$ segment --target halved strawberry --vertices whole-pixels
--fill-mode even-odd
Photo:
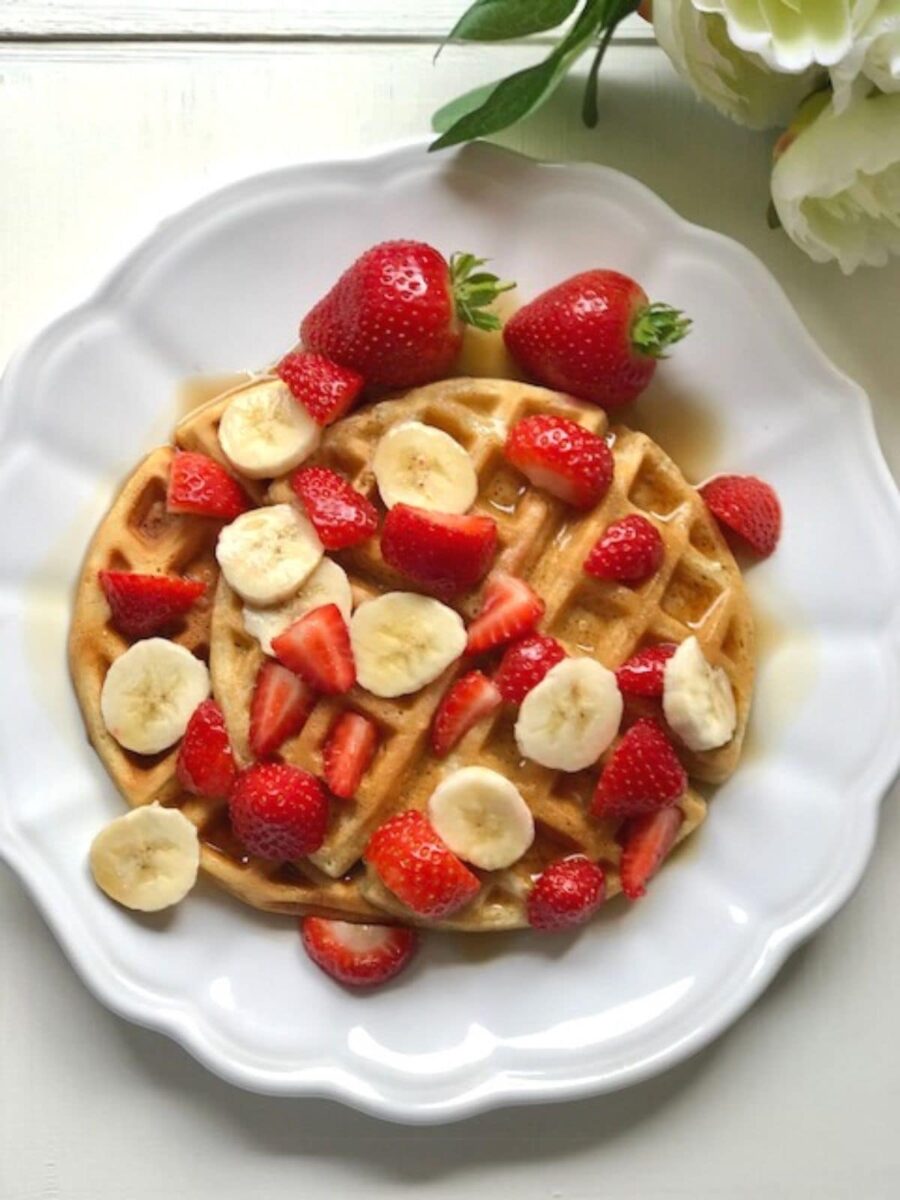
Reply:
[[[252,753],[258,759],[267,758],[276,752],[287,739],[299,733],[309,716],[316,702],[316,693],[304,679],[278,662],[266,659],[258,673],[250,706],[249,740]]]
[[[531,630],[544,612],[544,603],[525,581],[504,573],[499,572],[490,577],[486,586],[482,608],[469,626],[466,652],[471,655],[479,654],[511,640]]]
[[[305,917],[300,920],[301,939],[308,955],[324,972],[342,984],[352,987],[372,987],[384,983],[399,973],[411,959],[417,947],[418,935],[412,928],[369,924],[358,924],[318,917]]]
[[[584,563],[584,570],[595,578],[635,584],[643,582],[657,571],[662,564],[665,550],[657,527],[640,514],[630,514],[610,524],[594,546]]]
[[[527,899],[527,915],[529,924],[536,929],[549,931],[579,925],[588,920],[604,901],[606,892],[606,880],[602,868],[582,855],[575,855],[549,864],[535,881]]]
[[[112,622],[124,636],[139,638],[148,636],[161,630],[186,613],[206,590],[206,584],[200,581],[174,576],[153,575],[121,571],[101,570],[98,574],[100,584],[110,607]]]
[[[288,386],[294,396],[303,406],[318,425],[325,426],[334,422],[344,415],[356,402],[364,385],[364,378],[352,369],[339,365],[322,355],[305,351],[286,354],[276,368],[276,373]]]
[[[504,449],[505,457],[536,486],[579,508],[592,507],[601,501],[610,487],[614,472],[614,460],[609,447],[603,438],[571,420],[547,414],[538,414],[519,420],[510,431]]]
[[[620,691],[626,694],[652,698],[662,697],[663,692],[665,665],[677,648],[674,643],[660,643],[645,648],[635,653],[616,670],[616,678]]]
[[[355,545],[369,537],[376,531],[378,520],[377,513],[371,502],[335,471],[322,467],[305,467],[295,472],[291,479],[291,487],[300,500],[324,547],[329,550],[346,548]]]
[[[438,708],[432,725],[431,738],[432,747],[436,755],[443,757],[450,751],[469,729],[501,704],[501,695],[496,685],[480,671],[472,671],[456,681],[444,696]]]
[[[425,814],[411,808],[396,815],[383,824],[372,836],[364,853],[364,859],[376,872],[385,886],[416,914],[435,920],[444,918],[468,903],[479,891],[480,881],[447,847],[439,837]]]
[[[190,514],[232,520],[251,507],[251,503],[237,481],[216,461],[201,453],[181,451],[172,459],[167,495],[167,508],[169,512]]]
[[[620,861],[620,873],[623,892],[628,899],[636,900],[645,894],[645,885],[662,864],[674,844],[683,819],[680,808],[673,806],[660,811],[635,818],[628,822],[622,833],[622,851]]]
[[[554,638],[536,634],[525,637],[514,643],[506,650],[494,677],[494,681],[503,699],[511,704],[521,704],[525,697],[544,677],[551,668],[566,657],[566,651]]]
[[[387,513],[382,531],[381,546],[383,557],[389,565],[425,586],[437,595],[450,597],[473,586],[485,575],[494,557],[497,543],[496,523],[492,518],[475,514],[459,515],[438,513],[398,503]]]
[[[282,664],[298,674],[315,690],[328,694],[347,692],[356,683],[356,672],[348,628],[338,607],[332,603],[314,609],[302,616],[272,641],[273,652]]]
[[[753,476],[724,475],[713,479],[698,490],[718,522],[741,539],[760,557],[767,557],[774,551],[780,538],[782,519],[781,507],[776,493],[770,485]]]
[[[255,763],[240,772],[229,795],[229,814],[234,832],[250,853],[274,862],[291,861],[313,853],[321,847],[327,831],[329,806],[327,793],[318,778],[301,769],[284,763]]]
[[[667,736],[656,722],[646,717],[634,723],[626,732],[602,771],[593,799],[592,814],[597,817],[633,817],[656,811],[673,804],[685,793],[688,783],[687,775]]]
[[[364,775],[370,766],[376,750],[378,741],[377,727],[368,717],[353,711],[346,711],[338,717],[331,729],[323,752],[325,780],[332,793],[340,798],[349,799],[354,796]]]
[[[236,777],[237,771],[222,711],[214,700],[208,698],[196,708],[188,723],[176,758],[176,775],[180,784],[190,793],[209,798],[223,798],[227,796]]]

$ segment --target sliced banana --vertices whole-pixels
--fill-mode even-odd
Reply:
[[[250,478],[270,478],[291,470],[308,457],[318,445],[322,431],[280,379],[265,379],[238,392],[228,404],[221,418],[218,433],[221,449],[235,469]]]
[[[180,739],[194,710],[211,692],[208,667],[182,646],[163,638],[151,638],[136,642],[112,663],[104,680],[100,700],[102,717],[107,730],[124,749],[143,754],[155,754],[167,749]]]
[[[402,503],[425,509],[454,514],[466,513],[477,497],[478,481],[472,460],[464,448],[444,431],[417,421],[407,421],[393,427],[379,441],[374,454],[372,466],[382,499],[387,507]]]
[[[737,723],[737,714],[733,690],[727,674],[721,667],[713,667],[706,658],[696,637],[692,636],[681,643],[664,667],[663,708],[668,725],[688,748],[696,752],[718,748],[732,739]]]
[[[333,603],[338,607],[345,621],[349,624],[352,610],[352,591],[346,572],[332,560],[324,556],[297,594],[281,604],[274,607],[265,608],[248,605],[243,606],[243,623],[247,632],[258,640],[264,653],[273,657],[272,640],[307,612],[317,607]]]
[[[94,880],[106,895],[130,909],[146,912],[158,911],[180,902],[196,883],[200,860],[200,847],[196,828],[180,811],[153,805],[138,808],[113,820],[95,838],[90,849],[89,861]]]
[[[546,767],[571,772],[584,769],[594,764],[611,743],[619,728],[623,710],[623,702],[614,674],[595,660],[584,657],[573,657],[557,663],[527,695],[521,706],[515,728],[516,743],[523,755]]]
[[[243,514],[221,530],[216,547],[216,557],[228,583],[250,605],[265,606],[276,604],[295,594],[321,561],[323,554],[323,547],[311,523],[290,504],[280,504],[252,510]]]
[[[498,870],[513,865],[533,843],[535,833],[533,817],[524,799],[511,781],[495,771],[479,766],[468,766],[455,771],[437,786],[428,801],[428,814],[435,829],[450,850],[466,861],[484,870]]]
[[[412,593],[392,592],[361,603],[350,621],[350,635],[359,684],[378,697],[390,698],[415,692],[434,680],[464,652],[467,638],[462,618],[452,609],[434,599]]]

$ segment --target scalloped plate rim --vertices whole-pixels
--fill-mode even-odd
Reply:
[[[274,1074],[226,1053],[212,1038],[212,1028],[189,1001],[157,994],[112,969],[74,907],[58,903],[53,895],[54,880],[0,804],[0,855],[18,875],[83,981],[101,1002],[127,1020],[170,1036],[207,1068],[235,1085],[265,1094],[329,1098],[374,1116],[412,1124],[429,1124],[463,1119],[494,1108],[590,1096],[639,1082],[691,1056],[731,1025],[763,992],[791,952],[839,910],[859,884],[874,845],[881,800],[900,769],[900,747],[885,746],[879,759],[871,763],[859,801],[861,818],[851,853],[846,852],[827,889],[812,903],[802,897],[790,911],[771,920],[759,919],[759,933],[728,977],[729,984],[710,998],[713,1015],[703,1015],[667,1046],[614,1071],[571,1073],[560,1079],[528,1077],[506,1070],[486,1072],[480,1082],[436,1103],[403,1102],[378,1092],[337,1065],[327,1070],[305,1067]],[[176,208],[140,238],[124,256],[118,251],[100,284],[60,310],[27,345],[11,358],[0,382],[0,433],[10,412],[17,379],[46,345],[89,312],[108,311],[110,301],[138,277],[144,257],[158,252],[210,212],[293,175],[381,165],[384,170],[423,151],[428,142],[417,139],[377,147],[367,154],[322,159],[284,166],[235,179]],[[870,402],[862,388],[831,363],[804,325],[777,280],[751,251],[727,236],[687,221],[644,184],[614,169],[591,163],[540,162],[501,147],[479,144],[456,154],[505,158],[513,167],[558,171],[594,180],[604,175],[618,188],[632,191],[642,205],[689,237],[715,245],[719,252],[738,258],[743,270],[753,272],[755,285],[778,299],[779,315],[803,341],[803,348],[845,391],[845,417],[852,415],[868,464],[875,469],[871,479],[900,531],[900,498],[878,443]],[[900,620],[881,630],[890,649],[893,677],[900,685]]]

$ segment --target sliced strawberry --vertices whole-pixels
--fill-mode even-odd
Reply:
[[[480,887],[479,879],[452,853],[438,836],[427,817],[421,811],[410,809],[391,818],[372,835],[364,854],[365,861],[373,868],[387,888],[415,913],[428,919],[439,920],[458,910],[476,895]]]
[[[486,586],[482,608],[469,626],[468,632],[467,653],[471,655],[479,654],[518,637],[532,629],[544,612],[544,603],[522,579],[498,572],[491,577]]]
[[[325,426],[335,422],[352,408],[360,396],[364,383],[363,377],[355,371],[340,365],[321,355],[309,352],[288,353],[277,366],[276,372],[318,425]]]
[[[645,894],[645,885],[662,864],[674,844],[683,820],[683,814],[676,805],[659,811],[635,818],[628,822],[623,831],[620,871],[623,892],[628,899],[636,900]]]
[[[350,799],[355,795],[361,781],[374,757],[378,741],[377,727],[369,718],[353,711],[346,711],[337,718],[330,732],[323,752],[325,781],[333,794],[341,798]]]
[[[442,699],[432,724],[431,739],[433,751],[440,757],[446,756],[469,729],[501,704],[501,695],[495,684],[479,671],[473,671],[463,676],[454,683]]]
[[[554,930],[582,924],[591,917],[605,900],[606,883],[603,869],[580,854],[551,863],[536,879],[527,899],[527,915],[530,926],[540,930]]]
[[[635,584],[643,582],[657,571],[662,564],[664,556],[664,546],[657,527],[640,514],[632,514],[612,523],[596,543],[584,563],[584,570],[595,578]]]
[[[740,538],[760,557],[767,557],[774,551],[780,538],[782,519],[781,507],[776,493],[770,485],[753,476],[724,475],[713,479],[699,489],[700,494],[719,523]]]
[[[673,804],[686,792],[688,782],[686,773],[665,733],[655,721],[643,717],[628,729],[603,769],[593,798],[592,812],[595,817],[632,817],[654,812]]]
[[[622,693],[650,698],[662,697],[663,692],[665,665],[677,648],[674,643],[661,643],[643,648],[633,655],[616,670],[616,677],[619,688]]]
[[[247,768],[238,775],[229,797],[229,813],[234,832],[250,853],[271,861],[283,862],[300,858],[319,850],[326,834],[328,817],[328,797],[319,780],[314,776],[298,768],[282,763],[257,763]]]
[[[110,607],[113,625],[126,636],[140,638],[156,633],[184,615],[206,591],[206,583],[177,576],[152,575],[119,571],[101,570],[98,574],[100,584]]]
[[[324,972],[342,984],[352,987],[371,987],[383,984],[403,970],[414,954],[418,944],[418,934],[409,927],[351,923],[318,917],[307,917],[300,920],[301,939],[307,954]]]
[[[188,723],[176,758],[176,777],[183,788],[193,794],[210,798],[223,798],[228,795],[237,773],[236,767],[222,711],[214,700],[208,698],[196,708]]]
[[[503,699],[511,704],[521,704],[525,697],[544,677],[551,668],[567,656],[564,648],[554,638],[536,634],[525,637],[514,643],[506,650],[494,677],[494,681]]]
[[[356,683],[356,672],[348,628],[338,607],[332,603],[314,609],[302,616],[272,641],[273,652],[282,664],[298,674],[315,690],[328,694],[336,694],[348,691]]]
[[[219,463],[205,455],[194,452],[178,452],[172,461],[167,494],[167,507],[169,512],[191,514],[232,520],[251,507],[251,503],[238,483]]]
[[[494,557],[497,543],[496,524],[492,518],[473,514],[463,515],[441,514],[398,503],[387,514],[382,531],[381,546],[383,557],[388,564],[442,597],[450,597],[473,586],[485,575]]]
[[[250,707],[249,739],[251,751],[256,758],[263,759],[275,753],[287,739],[296,735],[302,729],[316,702],[316,693],[304,679],[278,662],[266,659],[258,673]]]
[[[307,467],[296,471],[291,479],[291,486],[300,500],[324,547],[329,550],[341,549],[355,545],[369,537],[376,531],[378,521],[377,513],[372,503],[339,474],[325,467]]]
[[[553,415],[540,414],[520,419],[509,432],[504,450],[506,458],[515,466],[537,487],[542,488],[575,507],[588,508],[598,504],[605,496],[612,482],[614,471],[614,460],[609,447],[603,438],[571,420]]]

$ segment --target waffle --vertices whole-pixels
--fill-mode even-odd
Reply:
[[[332,467],[379,504],[370,464],[374,446],[390,424],[414,418],[444,429],[468,450],[479,476],[479,496],[474,508],[497,520],[499,549],[497,565],[529,581],[547,604],[541,627],[575,653],[590,654],[612,669],[645,644],[697,636],[708,659],[726,669],[734,689],[739,721],[733,740],[720,750],[681,755],[690,774],[700,782],[721,783],[738,763],[750,704],[754,667],[752,619],[740,574],[724,539],[700,499],[671,460],[646,436],[618,426],[609,430],[603,411],[543,389],[506,381],[462,379],[441,382],[364,410],[328,430],[313,461]],[[597,821],[586,814],[598,772],[560,773],[521,759],[513,737],[514,714],[504,709],[469,732],[447,761],[435,761],[428,747],[428,730],[440,697],[467,665],[459,662],[417,694],[384,701],[355,687],[346,697],[321,699],[300,734],[281,748],[283,760],[318,774],[322,772],[322,748],[334,716],[348,706],[371,717],[379,731],[379,750],[353,801],[335,802],[328,838],[310,862],[324,877],[352,882],[375,909],[409,922],[415,919],[359,861],[371,832],[399,808],[423,807],[440,776],[462,765],[483,764],[513,778],[534,813],[537,835],[529,854],[507,870],[482,875],[483,887],[474,902],[442,924],[469,932],[525,926],[525,900],[532,878],[550,860],[579,851],[607,865],[610,894],[619,890],[617,820]],[[582,515],[545,493],[532,488],[504,460],[501,447],[510,424],[537,411],[565,416],[609,437],[616,464],[614,484],[600,507]],[[243,627],[240,600],[220,578],[213,612],[211,665],[214,689],[240,761],[249,761],[248,716],[253,685],[263,654]],[[666,552],[663,567],[650,581],[636,589],[587,577],[580,567],[594,541],[610,522],[632,511],[647,514],[660,529]],[[389,590],[416,588],[383,561],[376,539],[333,555],[349,574],[356,602]],[[216,400],[189,418],[178,434],[211,446],[224,403]],[[243,865],[244,897],[262,909],[271,907],[269,870],[252,861]],[[705,800],[692,788],[682,801],[682,839],[705,818]],[[467,619],[479,609],[479,589],[461,597],[457,606]],[[268,499],[278,503],[292,496],[286,479],[272,483]],[[298,888],[294,906],[300,912],[305,902]]]
[[[480,895],[442,926],[474,932],[525,926],[525,901],[533,875],[556,858],[579,851],[606,864],[610,895],[619,890],[617,822],[587,816],[597,771],[562,774],[521,759],[513,737],[514,715],[505,709],[471,729],[448,760],[437,762],[428,749],[428,729],[442,694],[466,666],[458,663],[414,696],[383,700],[355,688],[346,697],[321,699],[300,734],[282,747],[282,759],[320,774],[322,747],[336,713],[349,706],[369,716],[379,729],[379,750],[353,801],[334,801],[328,839],[311,859],[277,866],[249,856],[232,835],[224,802],[197,798],[182,791],[175,776],[175,749],[149,758],[125,751],[105,732],[98,699],[107,668],[128,644],[112,626],[96,573],[103,568],[185,574],[208,581],[209,591],[171,635],[210,664],[215,695],[223,709],[239,762],[249,762],[248,721],[250,699],[262,653],[243,625],[240,600],[219,575],[213,552],[220,522],[166,513],[165,491],[173,447],[149,454],[125,485],[91,543],[78,588],[70,638],[70,665],[90,738],[116,786],[132,806],[156,801],[181,808],[200,830],[203,870],[222,886],[253,907],[282,913],[314,913],[357,920],[415,919],[359,859],[371,832],[398,808],[423,807],[442,773],[478,762],[513,778],[535,815],[536,839],[526,856],[507,870],[483,874]],[[392,423],[413,418],[441,427],[469,450],[481,485],[475,510],[490,514],[498,525],[498,566],[528,580],[547,603],[541,627],[574,653],[589,654],[613,669],[643,645],[696,635],[709,659],[725,668],[734,688],[739,721],[733,740],[720,750],[682,756],[693,779],[721,783],[737,765],[749,711],[754,665],[752,620],[738,567],[701,500],[661,449],[645,435],[619,427],[608,429],[603,411],[540,388],[506,381],[461,379],[441,382],[364,410],[327,431],[314,460],[339,471],[379,504],[370,462],[376,441]],[[584,515],[526,484],[501,456],[506,431],[517,419],[539,411],[569,417],[609,438],[616,464],[614,483],[600,508]],[[592,579],[580,569],[587,552],[609,522],[634,511],[646,513],[660,529],[667,553],[656,577],[636,589]],[[349,574],[356,602],[388,590],[415,588],[382,560],[376,539],[334,555]],[[216,429],[231,392],[194,411],[176,429],[175,444],[223,460]],[[705,800],[692,787],[682,800],[681,841],[705,819]],[[291,496],[286,480],[248,485],[257,500],[279,502]],[[461,597],[457,607],[467,619],[479,609],[479,590]]]

